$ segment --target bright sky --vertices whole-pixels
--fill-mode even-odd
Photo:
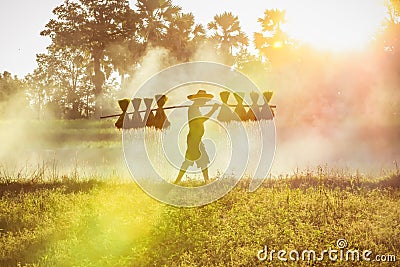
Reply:
[[[360,50],[368,43],[376,32],[382,27],[382,23],[387,13],[383,0],[323,0],[325,1],[306,0],[298,1],[294,0],[292,1],[286,1],[287,15],[287,24],[285,29],[292,37],[311,44],[317,49],[338,51],[349,50]]]
[[[53,8],[62,2],[62,0],[40,0],[36,1],[26,0],[14,0],[10,1],[0,1],[0,25],[2,25],[1,37],[0,62],[0,73],[6,70],[21,77],[25,76],[27,73],[32,72],[36,65],[35,59],[37,53],[44,52],[46,47],[50,44],[50,40],[40,36],[40,31],[44,29],[44,26],[51,17]]]
[[[385,14],[385,10],[381,0],[301,0],[211,0],[173,0],[174,4],[181,6],[185,12],[192,12],[199,23],[207,24],[216,15],[229,10],[238,16],[244,31],[252,38],[253,32],[260,30],[260,26],[256,18],[262,17],[265,9],[274,7],[287,8],[287,22],[286,29],[290,35],[311,44],[316,48],[334,50],[359,49],[369,40],[381,23]],[[13,1],[0,1],[0,22],[2,26],[2,38],[0,54],[0,72],[7,71],[22,77],[31,72],[36,66],[35,57],[36,53],[44,52],[46,47],[50,42],[49,38],[39,36],[39,34],[51,17],[53,8],[61,4],[64,0],[13,0]]]

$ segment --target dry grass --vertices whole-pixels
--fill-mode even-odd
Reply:
[[[220,200],[204,207],[194,208],[175,208],[155,201],[142,192],[135,184],[120,181],[76,180],[67,177],[62,181],[40,182],[29,181],[0,184],[0,266],[223,266],[281,266],[279,260],[261,263],[256,259],[257,252],[266,244],[272,249],[312,249],[319,251],[334,246],[337,239],[346,238],[350,248],[369,249],[375,253],[400,255],[400,212],[398,208],[400,204],[399,175],[395,173],[379,180],[355,175],[336,175],[320,170],[313,172],[302,172],[285,179],[281,178],[269,180],[254,193],[247,193],[247,181],[243,181],[229,194]],[[317,266],[371,266],[371,263],[337,262],[322,261]],[[296,266],[311,266],[317,263],[298,262]],[[379,266],[394,266],[394,262],[389,264]]]

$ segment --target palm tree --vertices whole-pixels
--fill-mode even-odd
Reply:
[[[224,12],[223,14],[214,16],[214,20],[207,25],[209,30],[211,31],[211,39],[216,41],[218,50],[219,48],[223,55],[228,55],[233,56],[233,48],[240,48],[248,45],[248,37],[241,29],[240,23],[238,17],[233,15],[231,12]]]
[[[200,24],[196,24],[192,13],[183,14],[181,13],[176,15],[167,30],[167,34],[164,46],[170,50],[177,58],[179,60],[187,61],[201,43],[206,40],[204,27]]]
[[[282,26],[285,22],[285,11],[280,10],[276,9],[272,9],[264,11],[264,17],[257,20],[262,25],[262,32],[258,32],[254,33],[254,42],[256,49],[258,49],[262,55],[267,57],[270,61],[276,64],[281,63],[288,52],[287,49],[290,45],[289,39],[287,35],[282,31]]]
[[[139,32],[143,43],[148,43],[156,46],[157,45],[161,44],[167,33],[167,30],[174,16],[180,13],[181,8],[173,5],[171,0],[138,0],[136,5],[139,16],[141,23]]]

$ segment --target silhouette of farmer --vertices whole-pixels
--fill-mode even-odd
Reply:
[[[193,165],[196,161],[197,168],[201,168],[206,184],[209,182],[208,169],[208,165],[210,161],[202,141],[202,138],[204,134],[204,124],[213,114],[219,108],[219,104],[214,104],[211,110],[206,114],[202,115],[200,111],[200,107],[204,106],[207,102],[213,98],[213,95],[209,94],[204,90],[199,90],[196,94],[187,96],[189,100],[193,101],[193,103],[188,109],[189,132],[187,136],[187,149],[185,155],[185,160],[182,164],[180,171],[175,181],[175,185],[180,182],[188,167]]]

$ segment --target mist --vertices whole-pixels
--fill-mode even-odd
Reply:
[[[243,72],[256,82],[261,91],[274,90],[274,95],[271,102],[277,105],[275,121],[277,143],[275,157],[271,172],[273,176],[293,173],[297,170],[314,169],[320,166],[328,166],[328,168],[375,175],[381,175],[395,169],[400,159],[399,147],[400,139],[398,106],[400,97],[399,92],[394,89],[398,87],[399,81],[396,70],[385,66],[387,57],[372,50],[368,50],[361,53],[315,53],[303,54],[301,61],[277,70],[259,70],[245,71]],[[140,71],[140,77],[150,77],[154,73],[154,65],[158,71],[169,65],[164,62],[174,62],[166,59],[167,53],[161,54],[157,50],[147,52],[144,62],[152,62],[148,70],[144,66]],[[224,58],[217,58],[211,48],[203,47],[195,53],[195,60],[208,59],[219,62],[224,62]],[[201,86],[194,88],[181,88],[178,94],[186,95],[197,91]],[[131,92],[135,92],[138,83],[134,83],[129,86]],[[177,96],[173,94],[170,104],[180,104],[174,100]],[[213,91],[214,95],[218,95],[218,89]],[[148,92],[147,97],[152,97],[152,92]],[[181,115],[186,118],[184,111]]]
[[[396,69],[389,69],[381,64],[385,61],[375,53],[370,51],[362,54],[351,54],[333,55],[327,54],[320,58],[314,55],[306,55],[300,67],[296,66],[287,69],[273,78],[273,82],[276,86],[274,101],[278,106],[276,119],[277,131],[277,149],[273,172],[276,174],[284,172],[292,172],[297,169],[312,168],[326,165],[330,168],[336,168],[373,174],[380,174],[395,168],[400,156],[399,149],[400,139],[398,106],[399,108],[399,91],[393,88],[398,88],[399,79],[396,75]]]
[[[272,176],[291,174],[297,170],[314,169],[321,166],[353,172],[357,171],[370,174],[381,174],[393,169],[400,160],[399,148],[400,143],[399,118],[398,107],[400,98],[398,89],[399,79],[395,70],[390,70],[381,56],[370,52],[355,54],[305,54],[301,61],[277,70],[254,69],[243,70],[244,74],[256,82],[261,91],[272,90],[274,94],[271,103],[277,105],[276,114],[274,121],[276,129],[276,149],[271,171]],[[112,175],[129,176],[122,150],[121,132],[114,128],[114,119],[99,121],[72,121],[71,126],[59,120],[54,120],[50,110],[43,117],[47,118],[44,123],[37,121],[37,115],[27,104],[26,96],[20,94],[11,97],[9,102],[2,104],[3,119],[0,125],[1,143],[0,158],[2,168],[16,173],[22,170],[30,174],[40,166],[55,169],[59,177],[73,175],[78,172],[86,176],[99,176],[106,177]],[[138,67],[131,73],[124,86],[117,93],[117,98],[133,98],[142,84],[154,75],[166,68],[179,63],[165,48],[148,47]],[[221,137],[222,141],[218,144],[210,144],[209,148],[216,163],[210,169],[211,176],[215,175],[226,167],[226,159],[231,153],[222,143],[228,144],[226,137],[222,138],[223,131],[211,123],[207,127],[213,131],[206,136],[211,140]],[[180,104],[187,100],[186,95],[194,93],[201,88],[213,93],[218,101],[221,88],[205,85],[194,85],[179,88],[167,93],[169,100],[166,106]],[[211,47],[203,46],[194,55],[192,61],[211,61],[224,63],[224,58],[217,55]],[[170,135],[180,136],[176,146],[176,158],[172,162],[178,162],[182,159],[185,149],[185,131],[178,133],[165,131]],[[252,149],[261,145],[263,141],[256,136],[256,127],[250,123],[245,123],[245,127],[252,135]],[[187,118],[186,111],[182,110],[170,115],[173,121],[178,119],[182,125]],[[155,144],[162,144],[162,134],[154,134]],[[154,92],[141,92],[140,97],[154,97]],[[107,107],[118,115],[120,111],[116,102],[114,107]],[[177,169],[171,168],[166,175],[173,177]],[[167,169],[164,160],[158,168]],[[134,132],[138,130],[131,130],[133,138],[131,142],[136,142]],[[247,94],[244,101],[251,101]],[[154,148],[154,153],[163,153]],[[230,101],[234,103],[232,95]],[[144,109],[143,102],[140,109]],[[131,105],[128,111],[132,111]]]

